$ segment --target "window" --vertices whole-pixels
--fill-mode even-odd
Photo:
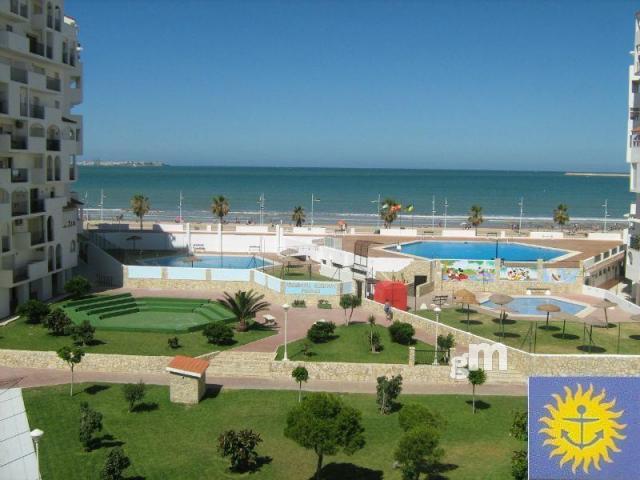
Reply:
[[[76,241],[74,240],[72,240],[70,244],[70,253],[74,253],[76,250]]]

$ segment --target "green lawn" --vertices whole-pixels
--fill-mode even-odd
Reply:
[[[297,391],[225,390],[195,406],[189,407],[169,403],[167,387],[150,386],[145,401],[149,408],[129,414],[119,385],[85,385],[77,387],[78,394],[70,399],[67,385],[23,390],[31,428],[41,428],[45,433],[39,450],[43,480],[72,479],[97,479],[111,446],[121,445],[133,463],[126,473],[128,478],[152,480],[214,479],[253,478],[259,480],[308,480],[315,469],[315,455],[283,436],[286,412],[297,403]],[[403,404],[420,403],[439,411],[449,422],[442,436],[442,445],[446,453],[444,461],[449,467],[441,478],[456,480],[493,480],[510,478],[510,458],[512,451],[523,447],[508,434],[513,410],[526,408],[526,399],[521,397],[483,397],[483,407],[474,416],[468,403],[469,396],[403,396],[399,398]],[[378,414],[374,395],[349,394],[343,396],[346,402],[362,412],[366,439],[366,446],[352,456],[341,455],[326,457],[325,480],[401,480],[400,471],[392,468],[394,450],[400,435],[397,412],[387,416]],[[227,471],[228,463],[216,454],[216,438],[222,431],[230,428],[251,428],[260,433],[264,441],[257,451],[270,459],[257,473],[242,475]],[[78,439],[78,411],[83,400],[104,415],[101,446],[88,453],[84,452]]]
[[[348,326],[342,325],[337,327],[335,331],[335,338],[325,343],[315,344],[305,338],[288,344],[288,358],[295,360],[326,362],[386,363],[395,364],[408,364],[408,347],[391,341],[387,328],[378,325],[374,327],[380,336],[383,347],[382,351],[377,353],[371,353],[369,345],[369,336],[370,328],[368,324],[360,323],[354,323]],[[416,350],[432,350],[419,356],[426,363],[431,363],[433,359],[433,346],[420,342],[415,343]],[[306,357],[302,352],[304,343],[307,343],[313,354]],[[281,359],[285,348],[281,346],[278,350],[277,359]]]
[[[276,333],[274,330],[255,324],[253,328],[247,332],[235,332],[236,343],[232,345],[219,346],[208,343],[201,331],[177,334],[169,333],[112,331],[108,330],[96,330],[95,334],[96,344],[85,348],[87,353],[101,353],[151,355],[165,355],[169,356],[179,354],[194,356],[200,355],[211,351],[224,350],[246,344]],[[23,317],[5,326],[0,328],[0,348],[26,350],[37,350],[54,351],[60,348],[72,344],[72,339],[68,336],[53,336],[41,325],[29,325]],[[167,339],[175,336],[179,338],[181,348],[175,349],[168,348]]]
[[[495,341],[500,341],[510,346],[528,351],[530,347],[528,334],[531,327],[531,322],[527,320],[514,320],[507,318],[504,327],[505,334],[502,338],[499,320],[494,316],[479,313],[472,308],[468,326],[466,309],[451,308],[444,309],[440,315],[440,321],[446,324]],[[535,353],[577,354],[588,353],[588,335],[586,343],[583,337],[584,333],[583,324],[575,322],[566,322],[564,338],[562,334],[563,321],[551,320],[548,330],[545,325],[545,318],[537,322],[536,345]],[[620,332],[618,330],[618,324],[610,323],[610,328],[603,328],[593,327],[593,342],[592,353],[617,353],[617,338],[620,333],[620,354],[640,354],[640,323],[622,323]],[[432,319],[436,318],[432,311],[417,311],[419,315]]]

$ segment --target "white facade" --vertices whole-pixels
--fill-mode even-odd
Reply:
[[[82,67],[75,20],[63,15],[64,0],[0,0],[0,318],[9,315],[16,306],[31,298],[46,299],[61,292],[65,281],[71,276],[71,269],[77,265],[77,234],[82,225],[78,218],[76,203],[72,200],[71,187],[77,178],[76,156],[82,154],[82,117],[72,113],[72,108],[82,102]]]

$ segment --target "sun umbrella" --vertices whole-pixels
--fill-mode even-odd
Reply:
[[[467,329],[469,328],[470,318],[470,305],[473,304],[475,305],[479,303],[477,298],[474,293],[465,289],[461,289],[455,292],[455,301],[463,305],[467,305]]]
[[[574,322],[582,322],[584,319],[581,318],[569,313],[560,311],[557,315],[554,315],[554,318],[558,319],[562,319],[563,323],[562,332],[562,338],[566,337],[565,336],[566,324],[567,321]]]
[[[594,308],[602,308],[604,312],[605,320],[605,322],[608,328],[608,318],[607,311],[609,308],[613,308],[618,305],[617,304],[608,300],[609,299],[604,299],[600,301],[593,305]]]
[[[184,263],[191,263],[191,267],[193,268],[195,262],[201,262],[202,260],[199,256],[191,255],[183,258],[180,260]]]
[[[508,295],[496,293],[497,294],[493,294],[488,298],[491,302],[501,307],[500,318],[500,322],[503,336],[504,338],[504,324],[503,322],[505,314],[505,310],[504,306],[509,303],[513,301],[513,298]]]
[[[548,327],[549,323],[549,319],[550,313],[556,313],[561,311],[560,307],[556,305],[552,304],[541,304],[536,307],[536,310],[543,312],[546,312],[546,326]]]

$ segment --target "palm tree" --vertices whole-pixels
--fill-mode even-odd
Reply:
[[[398,202],[391,198],[387,198],[383,200],[380,210],[380,215],[384,223],[385,228],[389,228],[396,219],[398,215],[398,211],[400,211],[402,207]]]
[[[565,225],[571,220],[568,213],[568,205],[561,203],[554,209],[553,214],[553,218],[554,222],[560,225],[562,231]]]
[[[130,203],[131,209],[135,216],[139,217],[140,226],[140,230],[144,229],[143,228],[143,217],[149,212],[150,208],[150,202],[148,198],[141,194],[136,194],[131,198]]]
[[[475,391],[476,387],[485,383],[486,379],[486,373],[481,367],[476,370],[470,370],[468,374],[468,380],[472,387],[472,410],[475,415],[476,410]]]
[[[475,232],[477,236],[478,228],[484,221],[482,211],[482,207],[476,204],[471,206],[468,219],[468,222],[475,227]]]
[[[218,217],[220,228],[220,252],[221,260],[223,253],[223,241],[222,237],[223,233],[223,229],[222,225],[224,217],[229,213],[230,208],[228,199],[224,195],[213,196],[211,207],[212,214],[216,217]],[[222,267],[222,261],[221,264]]]
[[[263,300],[265,296],[251,290],[247,291],[238,291],[233,296],[224,291],[224,298],[217,301],[226,308],[238,319],[239,323],[237,327],[237,331],[247,331],[248,327],[247,320],[255,318],[256,314],[269,308],[270,304]]]
[[[297,227],[301,227],[305,221],[306,217],[303,206],[296,206],[293,210],[292,219],[295,223],[296,228]]]

